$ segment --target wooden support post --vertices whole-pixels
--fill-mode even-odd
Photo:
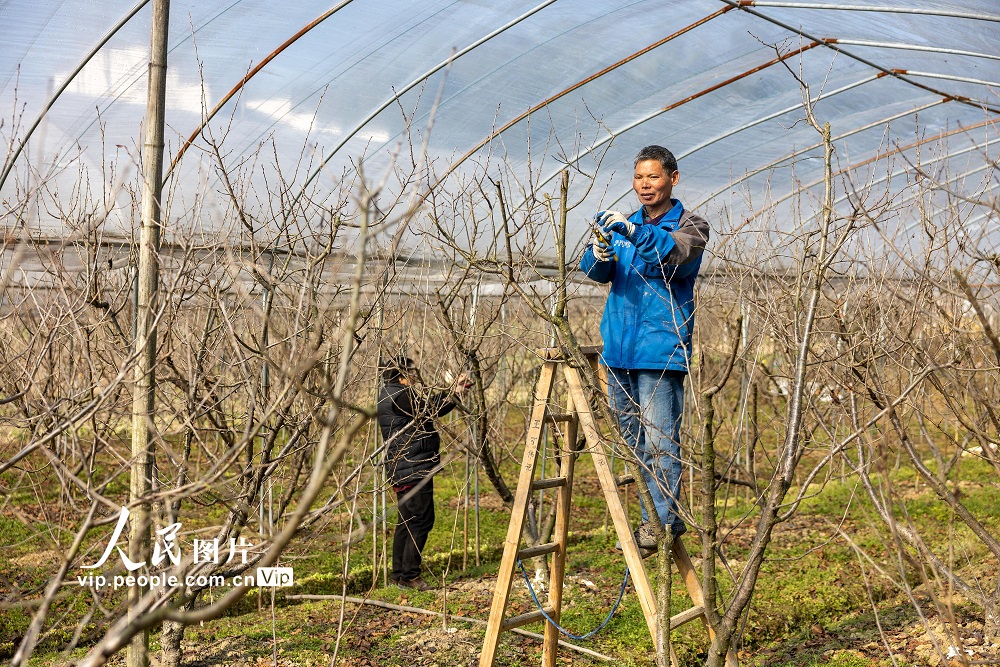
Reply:
[[[137,563],[147,562],[150,545],[150,513],[147,498],[151,489],[151,478],[153,466],[153,443],[150,424],[154,414],[157,298],[159,265],[158,258],[161,223],[161,181],[163,162],[169,6],[169,0],[157,0],[153,3],[143,157],[140,244],[137,263],[137,298],[133,339],[137,355],[134,370],[131,447],[130,502],[133,506],[129,529],[129,558]],[[135,635],[129,642],[126,652],[127,667],[148,667],[149,631],[145,630]],[[147,588],[133,583],[127,593],[129,618],[134,618],[138,604]]]
[[[564,422],[565,428],[562,432],[562,450],[558,476],[565,481],[557,490],[554,500],[556,504],[556,518],[553,540],[559,547],[554,556],[550,576],[549,607],[554,610],[553,620],[560,622],[567,545],[575,464],[576,458],[577,419],[571,417],[575,413],[572,395],[568,399],[566,414],[571,416]],[[556,667],[556,656],[560,631],[551,623],[546,623],[544,637],[542,666],[547,667]],[[554,423],[550,430],[555,436],[556,430]],[[557,443],[558,439],[554,437],[552,442]]]
[[[495,590],[480,664],[484,667],[492,667],[515,570],[520,542],[531,492],[531,486],[541,435],[554,378],[556,363],[551,361],[544,364],[535,390],[535,401],[529,424],[524,456],[519,476],[518,485]]]

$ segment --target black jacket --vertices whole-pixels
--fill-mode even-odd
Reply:
[[[439,450],[441,439],[434,425],[434,419],[450,412],[455,406],[454,397],[448,392],[437,393],[425,399],[410,387],[391,380],[380,391],[377,409],[379,427],[386,447],[384,460],[389,481],[394,486],[413,484],[426,477],[440,462]]]

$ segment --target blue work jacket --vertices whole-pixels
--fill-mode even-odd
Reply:
[[[659,219],[643,223],[643,208],[628,217],[637,226],[631,240],[617,233],[613,234],[612,243],[615,255],[611,261],[598,261],[589,245],[581,259],[580,268],[595,282],[611,284],[600,327],[604,343],[602,361],[606,366],[634,370],[671,370],[688,372],[694,321],[694,287],[708,238],[708,223],[701,217],[686,211],[676,198],[673,207]]]

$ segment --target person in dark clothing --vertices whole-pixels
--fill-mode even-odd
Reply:
[[[470,385],[464,374],[459,377],[452,390],[423,396],[415,389],[419,376],[412,360],[400,355],[383,370],[384,385],[380,391],[377,409],[379,425],[385,447],[384,462],[388,480],[397,495],[398,519],[393,538],[392,579],[398,587],[425,590],[430,588],[421,577],[422,551],[434,523],[433,476],[440,464],[440,437],[433,420],[448,413],[456,407],[457,397],[465,393]]]

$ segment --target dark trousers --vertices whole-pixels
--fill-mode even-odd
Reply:
[[[421,553],[435,520],[433,496],[433,483],[430,479],[420,488],[397,492],[398,521],[394,531],[392,561],[392,579],[406,581],[421,576]]]

